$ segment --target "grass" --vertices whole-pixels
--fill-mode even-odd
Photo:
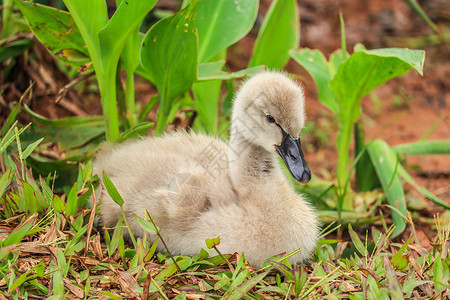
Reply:
[[[438,216],[434,221],[435,237],[428,250],[420,244],[411,216],[408,221],[410,236],[407,240],[390,241],[393,227],[380,231],[374,226],[365,232],[348,227],[349,240],[331,239],[329,229],[316,249],[314,257],[309,264],[291,266],[283,256],[274,257],[259,270],[247,264],[244,254],[219,254],[213,249],[219,240],[208,241],[212,250],[207,247],[194,257],[166,255],[155,251],[158,240],[151,243],[147,237],[136,240],[136,247],[126,244],[121,236],[126,228],[121,220],[112,235],[93,231],[94,209],[86,209],[82,204],[90,194],[95,178],[90,178],[91,170],[90,163],[80,170],[79,182],[67,194],[57,195],[52,191],[50,178],[35,181],[19,156],[17,166],[3,173],[0,182],[1,201],[0,210],[0,299],[17,299],[42,297],[78,299],[96,298],[189,299],[301,299],[312,298],[335,299],[343,298],[356,299],[443,299],[449,296],[449,256],[450,224]]]

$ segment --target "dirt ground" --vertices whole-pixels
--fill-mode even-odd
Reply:
[[[340,47],[339,9],[343,13],[346,27],[347,47],[350,51],[357,42],[363,43],[367,48],[398,47],[420,48],[426,51],[424,78],[414,71],[402,77],[391,81],[363,99],[363,111],[362,118],[365,122],[366,136],[369,139],[381,138],[391,145],[414,142],[426,136],[426,140],[441,140],[450,138],[450,58],[450,42],[442,37],[436,36],[432,29],[402,1],[378,0],[365,1],[353,0],[299,0],[301,24],[301,37],[300,46],[319,49],[327,56]],[[34,52],[40,64],[25,57],[20,58],[12,73],[13,82],[1,82],[2,88],[6,87],[1,105],[0,123],[9,112],[5,109],[8,102],[17,101],[32,79],[35,83],[30,104],[35,111],[51,118],[58,118],[76,115],[89,115],[102,114],[98,95],[89,92],[89,80],[84,94],[74,91],[69,92],[62,100],[55,104],[59,90],[71,80],[56,67],[56,63],[41,45],[35,45]],[[330,112],[317,100],[317,90],[312,80],[304,70],[291,60],[286,67],[287,71],[296,74],[306,89],[308,121],[313,123],[327,137],[328,143],[317,141],[312,136],[309,142],[315,146],[307,146],[306,157],[313,172],[320,173],[324,170],[333,174],[337,158],[333,143],[336,135],[336,128]],[[450,157],[441,155],[408,157],[409,169],[417,181],[438,196],[450,203]],[[253,30],[249,35],[230,48],[228,66],[232,71],[245,68],[250,57],[257,31]],[[446,0],[418,1],[441,31],[448,34],[450,27],[450,2]],[[142,84],[137,85],[139,101],[148,101],[148,95],[155,92],[154,88]],[[259,23],[270,5],[271,0],[261,0]],[[161,0],[158,5],[171,7],[177,2]]]

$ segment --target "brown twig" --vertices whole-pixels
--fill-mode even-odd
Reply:
[[[58,103],[69,91],[72,88],[79,83],[84,81],[95,74],[94,72],[90,72],[82,75],[79,77],[73,80],[67,84],[62,88],[59,90],[58,95],[55,101],[55,103]]]

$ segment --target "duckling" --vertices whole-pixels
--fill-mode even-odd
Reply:
[[[301,248],[301,251],[289,258],[290,263],[302,262],[309,258],[315,247],[318,236],[318,222],[315,212],[302,195],[296,194],[279,166],[277,156],[282,158],[291,175],[300,183],[307,183],[312,176],[301,149],[299,134],[305,123],[304,98],[303,89],[283,73],[266,71],[251,77],[241,86],[234,99],[229,142],[196,133],[176,132],[160,137],[145,138],[121,144],[108,146],[97,154],[93,164],[95,173],[101,175],[103,171],[107,173],[124,200],[124,209],[134,236],[143,236],[143,230],[136,221],[133,214],[143,217],[148,210],[172,254],[195,255],[206,246],[205,239],[220,236],[219,250],[224,253],[243,252],[251,265],[259,266],[269,257]],[[97,199],[101,199],[98,223],[110,228],[115,226],[121,215],[120,207],[115,204],[103,186],[97,192]],[[157,250],[166,251],[161,242]]]

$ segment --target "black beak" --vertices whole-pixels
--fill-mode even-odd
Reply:
[[[300,144],[300,138],[294,140],[281,126],[279,126],[283,134],[283,138],[281,144],[276,149],[278,153],[284,161],[287,167],[291,174],[295,179],[301,183],[305,184],[309,182],[311,178],[311,172],[304,158]]]

